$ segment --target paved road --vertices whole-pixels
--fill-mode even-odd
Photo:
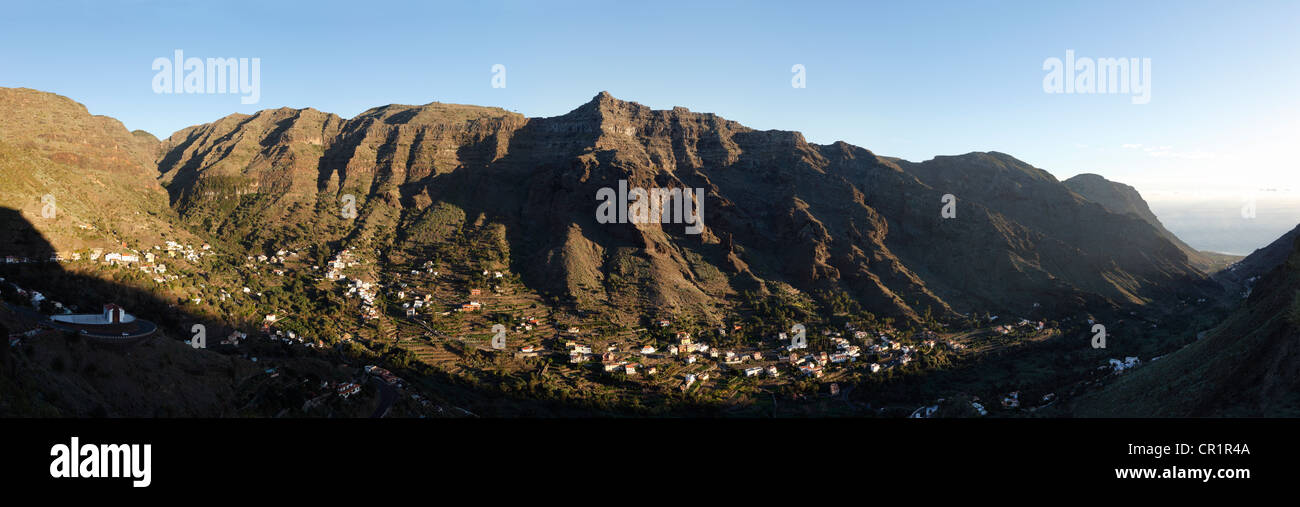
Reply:
[[[380,403],[370,418],[381,418],[386,416],[391,407],[396,401],[398,394],[395,388],[377,377],[372,377],[371,380],[377,383],[379,387],[381,396]]]
[[[36,321],[39,323],[48,321],[49,317],[31,308],[22,306],[14,306],[4,301],[3,305],[11,311],[25,318]]]

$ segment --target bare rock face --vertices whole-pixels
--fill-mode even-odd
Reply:
[[[464,227],[500,234],[495,251],[534,288],[581,304],[609,306],[628,317],[663,307],[711,316],[718,301],[741,290],[766,291],[774,282],[804,291],[846,291],[879,313],[912,320],[925,311],[941,316],[972,311],[1028,310],[1033,304],[1054,305],[1144,303],[1164,293],[1213,290],[1184,253],[1149,222],[1106,209],[1079,196],[1049,174],[1000,153],[979,153],[915,163],[885,158],[846,143],[811,145],[798,132],[754,130],[715,115],[682,109],[656,110],[602,93],[566,115],[531,119],[496,108],[438,104],[379,107],[347,120],[311,109],[262,111],[252,116],[236,115],[181,131],[161,143],[158,172],[183,219],[217,233],[242,238],[247,245],[327,239],[367,242],[379,251],[415,256]],[[598,191],[625,188],[678,189],[703,196],[703,229],[694,234],[682,223],[603,223],[597,217]],[[359,211],[355,221],[339,218],[339,200],[351,195]],[[941,216],[944,194],[957,196],[956,218]]]
[[[1069,189],[1117,214],[1130,214],[1139,218],[1146,222],[1187,255],[1189,262],[1203,271],[1209,272],[1215,261],[1188,245],[1164,227],[1135,188],[1125,184],[1108,180],[1097,174],[1080,174],[1068,179],[1063,182]]]

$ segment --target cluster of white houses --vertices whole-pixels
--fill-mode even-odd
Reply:
[[[408,293],[405,289],[400,289],[393,293],[397,300],[402,302],[401,305],[407,317],[415,317],[423,310],[431,307],[432,295],[428,294],[421,295],[413,293]],[[406,283],[401,283],[401,287],[406,287]],[[406,301],[409,295],[411,301]]]
[[[203,256],[210,254],[211,248],[209,244],[205,243],[197,248],[191,245],[178,243],[174,241],[169,240],[162,247],[154,246],[154,250],[165,250],[168,256],[173,258],[178,255],[191,262],[197,262]]]
[[[1042,321],[1032,321],[1025,319],[1020,319],[1018,323],[1014,324],[1007,324],[995,326],[992,328],[994,332],[1004,335],[1009,334],[1017,328],[1029,328],[1038,331],[1042,331],[1045,327],[1045,323]]]
[[[273,329],[268,331],[268,338],[274,341],[279,341],[286,344],[300,344],[310,348],[323,347],[324,343],[320,340],[297,334],[296,332],[277,329]]]
[[[1114,374],[1118,374],[1141,365],[1141,360],[1135,356],[1129,356],[1122,360],[1112,358],[1108,360],[1108,364],[1099,368],[1102,369],[1109,368]]]
[[[357,279],[352,279],[346,292],[345,296],[350,298],[354,296],[358,297],[361,301],[361,317],[364,319],[377,319],[379,316],[379,310],[375,305],[375,291],[379,286],[378,284]]]
[[[687,365],[725,366],[746,377],[761,377],[778,378],[784,373],[781,364],[786,364],[794,373],[810,377],[819,378],[838,365],[846,366],[859,361],[869,349],[881,361],[864,366],[873,373],[908,364],[916,353],[935,349],[936,339],[924,339],[917,345],[904,345],[885,332],[870,333],[859,331],[853,333],[867,348],[852,343],[840,333],[827,329],[822,333],[829,338],[832,350],[814,353],[801,350],[807,345],[790,343],[792,338],[784,333],[777,335],[778,348],[765,354],[762,350],[737,351],[721,350],[693,340],[689,332],[677,332],[673,341],[662,352],[653,345],[646,344],[620,355],[617,346],[611,345],[607,350],[599,351],[573,340],[565,342],[565,350],[570,364],[588,363],[599,357],[599,368],[607,372],[622,372],[628,375],[643,373],[650,375],[657,373],[656,362],[666,359],[675,359]],[[706,378],[707,373],[696,372],[684,374],[686,379],[681,387],[686,389]],[[578,334],[575,328],[569,330],[570,334]],[[920,338],[932,338],[931,334]],[[632,355],[641,356],[633,360]]]
[[[337,254],[335,258],[327,262],[326,271],[326,278],[330,280],[337,280],[347,278],[341,273],[344,269],[355,266],[360,262],[355,259],[351,247],[344,249]]]
[[[103,263],[111,266],[128,267],[138,269],[143,272],[156,275],[153,279],[157,284],[178,278],[174,275],[167,275],[168,267],[161,261],[163,253],[169,258],[181,257],[192,262],[197,262],[202,256],[210,254],[211,246],[205,243],[198,247],[168,240],[165,245],[157,245],[143,251],[128,248],[122,251],[107,251],[103,248],[91,248],[80,251],[59,252],[49,255],[47,262],[68,263],[84,261],[92,263]],[[7,256],[2,259],[4,263],[19,264],[43,262],[39,259],[34,259],[22,256]]]
[[[264,264],[276,264],[283,265],[288,259],[295,259],[299,257],[298,252],[281,249],[269,256],[262,254],[254,256],[247,256],[246,259],[250,266],[253,262]]]
[[[350,247],[343,250],[333,259],[328,262],[325,276],[328,280],[345,282],[346,286],[344,296],[349,298],[356,297],[361,300],[360,318],[368,320],[379,318],[381,310],[375,304],[376,293],[383,286],[379,283],[362,280],[358,278],[350,278],[341,271],[346,268],[356,266],[360,261],[356,260],[352,252],[354,250]],[[285,254],[294,257],[298,253],[281,250],[276,255]],[[275,259],[283,263],[283,256],[281,256]]]

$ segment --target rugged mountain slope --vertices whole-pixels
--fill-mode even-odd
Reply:
[[[1151,225],[1163,236],[1185,253],[1193,264],[1199,267],[1208,267],[1211,261],[1200,252],[1186,244],[1174,234],[1166,229],[1151,210],[1138,191],[1131,186],[1121,183],[1108,180],[1099,175],[1086,173],[1074,176],[1063,182],[1068,188],[1082,196],[1105,207],[1109,211],[1120,214],[1132,214]]]
[[[430,260],[450,273],[506,268],[520,275],[527,288],[626,323],[641,316],[685,313],[716,320],[736,292],[846,292],[873,312],[908,319],[984,311],[1047,316],[1078,315],[1082,310],[1211,293],[1217,289],[1159,229],[1135,214],[1119,213],[1080,195],[1045,172],[1001,153],[974,153],[917,163],[885,158],[846,143],[812,145],[795,132],[757,131],[719,117],[683,109],[657,110],[601,94],[566,115],[531,119],[496,108],[439,104],[377,107],[350,119],[309,109],[264,111],[188,128],[159,143],[62,97],[29,90],[0,90],[0,102],[10,114],[0,119],[0,224],[15,225],[1,254],[24,253],[24,244],[43,256],[75,247],[159,244],[161,238],[192,234],[217,244],[220,255],[197,284],[222,285],[231,245],[256,253],[316,244],[315,255],[350,246],[377,274],[399,272]],[[166,415],[165,407],[187,398],[186,414],[226,415],[228,404],[247,395],[234,382],[243,366],[206,357],[181,361],[184,349],[162,345],[146,356],[203,374],[204,389],[168,391],[165,403],[151,402],[140,387],[158,383],[160,369],[118,376],[129,360],[107,362],[114,383],[97,387],[105,374],[86,367],[92,350],[53,339],[21,350],[21,359],[3,363],[0,390],[27,393],[0,411],[60,411],[78,414]],[[125,301],[170,330],[194,321],[151,287],[119,286],[82,272],[49,276],[16,264],[5,274],[89,306],[105,300]],[[696,235],[683,223],[601,223],[598,194],[621,187],[700,189],[705,227]],[[31,380],[74,394],[58,403],[44,403]],[[40,219],[41,195],[58,196],[57,218]],[[944,194],[957,196],[956,218],[942,217]],[[78,368],[70,376],[55,364]],[[355,201],[355,217],[343,212]]]
[[[969,210],[973,208],[978,218],[996,223],[999,234],[1008,240],[1001,249],[981,252],[980,257],[1004,257],[1011,268],[996,270],[998,278],[1012,283],[1018,278],[1030,281],[1007,288],[1011,291],[1042,291],[1044,286],[1071,293],[1083,300],[1095,295],[1114,303],[1143,303],[1176,293],[1203,294],[1220,292],[1188,260],[1186,255],[1149,223],[1135,216],[1115,213],[1074,193],[1048,173],[1005,154],[990,152],[938,158],[919,163],[897,160],[900,167],[934,189],[953,194]],[[978,248],[989,242],[981,234],[965,240],[968,248]],[[1015,293],[1001,293],[992,297],[1015,299]]]
[[[1286,260],[1261,277],[1243,306],[1222,324],[1201,339],[1150,364],[1125,374],[1101,392],[1080,400],[1074,413],[1085,416],[1193,417],[1202,416],[1251,416],[1294,417],[1300,414],[1300,246],[1289,233],[1289,242]]]
[[[118,121],[108,117],[90,115],[84,106],[65,97],[28,89],[0,88],[0,155],[0,207],[18,210],[60,251],[97,246],[119,246],[123,243],[144,244],[146,239],[153,243],[160,235],[184,233],[171,228],[173,212],[168,206],[165,192],[157,181],[154,160],[159,144],[154,137],[142,131],[130,132]],[[34,243],[28,238],[0,246],[0,254],[26,254]],[[13,238],[30,231],[24,224],[2,223],[5,238]],[[53,217],[45,218],[41,211],[51,202]]]
[[[712,317],[723,298],[742,290],[846,290],[877,312],[913,319],[927,309],[939,315],[976,310],[1028,311],[1035,302],[1059,312],[1081,305],[1141,303],[1163,295],[1213,290],[1180,250],[1149,224],[1082,199],[1048,174],[1000,153],[945,157],[919,164],[888,160],[849,144],[814,145],[795,132],[754,130],[716,116],[682,109],[657,110],[602,94],[565,116],[530,119],[495,108],[439,104],[380,107],[348,120],[313,110],[280,109],[230,117],[184,130],[163,141],[159,170],[176,209],[190,223],[254,249],[295,242],[344,242],[393,265],[444,255],[439,245],[472,237],[477,247],[472,260],[483,267],[504,266],[522,274],[526,284],[586,308],[608,310],[624,319],[659,311],[684,311]],[[598,190],[617,189],[622,179],[629,187],[702,189],[705,230],[696,236],[679,223],[603,224],[596,217]],[[958,218],[941,218],[941,195],[958,195]],[[339,213],[348,195],[356,198],[356,220]]]
[[[1249,289],[1259,277],[1266,274],[1285,262],[1290,255],[1293,244],[1300,233],[1299,225],[1268,245],[1256,250],[1246,257],[1222,271],[1216,274],[1216,279],[1228,286],[1245,290]]]

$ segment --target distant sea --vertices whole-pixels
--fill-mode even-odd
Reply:
[[[1171,231],[1190,246],[1199,250],[1238,255],[1247,255],[1267,245],[1300,224],[1300,200],[1291,198],[1283,199],[1260,198],[1256,201],[1254,218],[1243,218],[1242,208],[1245,204],[1240,200],[1188,200],[1150,201],[1149,205],[1160,221]]]

